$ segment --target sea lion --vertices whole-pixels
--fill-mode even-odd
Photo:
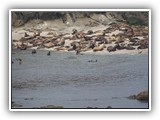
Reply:
[[[18,60],[20,65],[21,63],[22,65],[22,59],[20,58]]]
[[[65,40],[64,39],[60,39],[57,44],[59,46],[61,46],[65,44]]]
[[[51,52],[50,51],[46,54],[49,56],[50,56]]]
[[[78,32],[77,29],[73,29],[72,31],[72,35],[74,35]]]
[[[41,32],[35,33],[37,32],[34,32],[32,37],[35,38],[36,38],[38,35],[39,37]]]
[[[80,54],[80,50],[76,50],[76,55]]]
[[[140,54],[143,52],[141,51],[139,52],[137,53]]]
[[[69,51],[67,47],[62,46],[54,49],[58,50],[56,51],[62,51],[60,50],[64,51],[62,50],[68,50]]]
[[[25,32],[24,38],[25,37],[29,37],[30,35]]]
[[[107,49],[107,51],[111,52],[116,51],[116,46],[112,47],[114,46],[109,46]]]
[[[119,50],[125,49],[125,46],[124,45],[120,45],[119,43],[114,46]]]
[[[145,49],[149,47],[147,46],[143,45],[145,46],[141,45],[136,48],[138,49]]]
[[[17,48],[21,50],[26,50],[27,49],[27,45],[23,45],[25,44],[19,45],[17,43]]]
[[[104,44],[96,47],[94,47],[93,52],[100,51],[102,51],[104,47]]]
[[[36,54],[37,53],[35,49],[33,49],[31,53],[34,54]]]
[[[132,47],[134,46],[128,45],[126,46],[126,50],[134,50],[136,48]]]
[[[90,60],[87,62],[95,62],[99,61],[96,59],[95,61],[94,60]]]
[[[51,42],[43,44],[44,47],[50,48],[55,46],[55,44]]]

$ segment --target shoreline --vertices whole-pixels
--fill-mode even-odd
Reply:
[[[84,52],[81,52],[80,56],[81,55],[88,54],[103,55],[119,55],[123,54],[124,56],[124,54],[129,55],[133,55],[144,54],[148,54],[149,50],[148,52],[148,49],[138,50],[121,50],[113,52],[109,52],[105,49],[106,50],[95,52],[92,51],[92,50]],[[61,51],[57,51],[53,49],[55,48],[49,48],[41,49],[37,49],[33,47],[34,48],[28,48],[28,50],[35,50],[33,49],[40,51],[46,51],[55,52],[59,53],[57,52],[62,53],[71,53],[76,54],[76,52],[74,51],[67,51],[65,50]],[[17,50],[17,48],[15,49],[11,49],[13,50]]]

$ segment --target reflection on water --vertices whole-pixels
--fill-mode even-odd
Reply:
[[[76,55],[75,53],[51,52],[51,56],[47,56],[48,51],[37,51],[37,54],[32,55],[30,50],[25,51],[13,50],[12,59],[14,62],[12,65],[12,101],[13,101],[22,105],[21,109],[22,108],[28,108],[39,107],[49,105],[59,105],[65,108],[85,108],[89,106],[94,107],[106,108],[107,106],[111,106],[114,108],[148,108],[148,103],[142,102],[135,100],[130,100],[125,97],[132,95],[148,89],[148,55],[104,55],[90,54]],[[18,58],[22,58],[22,64],[18,64]],[[87,62],[91,60],[98,62]]]

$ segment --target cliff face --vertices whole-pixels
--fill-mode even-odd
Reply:
[[[45,21],[46,20],[61,20],[64,24],[68,22],[72,22],[74,23],[79,19],[84,19],[82,18],[93,20],[101,24],[107,24],[110,22],[124,22],[130,24],[147,25],[148,25],[148,12],[12,12],[12,26],[15,27],[19,27],[23,25],[31,20],[32,20],[36,19]]]

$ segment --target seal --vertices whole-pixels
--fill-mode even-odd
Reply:
[[[104,44],[93,48],[93,52],[100,51],[102,51],[105,46]]]
[[[116,51],[116,46],[112,47],[114,46],[109,46],[107,49],[108,52],[111,52]]]
[[[35,49],[33,49],[31,53],[34,54],[36,54],[37,53]]]
[[[51,52],[50,51],[46,54],[49,56],[50,56]]]
[[[20,58],[18,60],[20,65],[21,63],[22,65],[22,59]]]
[[[29,37],[29,34],[27,34],[26,31],[24,37]]]

